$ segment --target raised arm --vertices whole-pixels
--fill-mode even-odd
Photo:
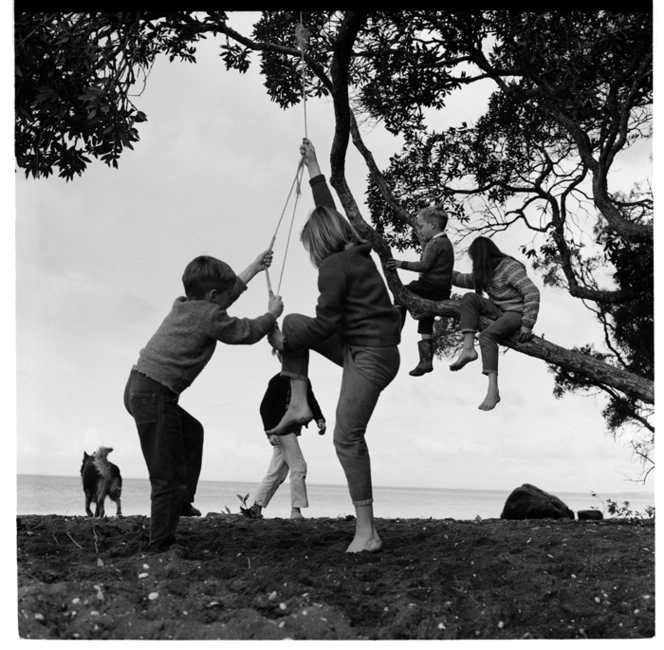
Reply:
[[[267,250],[262,253],[245,269],[240,273],[236,275],[246,284],[258,273],[267,269],[272,264],[273,254],[272,250]]]
[[[316,207],[327,207],[332,209],[336,209],[336,205],[333,197],[318,163],[314,147],[310,140],[304,138],[300,148],[304,163],[307,168],[310,177],[313,196]]]
[[[300,153],[302,154],[304,163],[309,173],[309,177],[312,178],[322,174],[316,155],[314,147],[310,140],[304,138],[300,147]]]

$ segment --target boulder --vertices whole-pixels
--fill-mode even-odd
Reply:
[[[588,509],[586,510],[581,510],[577,511],[577,516],[579,520],[603,520],[604,518],[602,512],[596,509]]]
[[[507,499],[500,518],[512,520],[535,519],[575,519],[574,512],[562,501],[556,496],[549,494],[537,487],[529,484],[524,484],[512,492]]]

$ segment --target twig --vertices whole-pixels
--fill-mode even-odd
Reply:
[[[476,600],[472,597],[462,590],[456,587],[451,588],[468,598],[472,601],[479,607],[480,605],[477,600]]]
[[[81,549],[83,549],[83,547],[74,540],[74,539],[69,532],[66,532],[67,536],[73,541],[75,545],[79,547]]]
[[[95,550],[96,554],[98,554],[98,550],[97,543],[98,537],[94,526],[92,526],[92,530],[94,538],[94,542]]]

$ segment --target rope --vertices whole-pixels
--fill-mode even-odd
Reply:
[[[304,125],[305,137],[308,137],[307,132],[306,92],[305,75],[305,65],[304,54],[307,48],[309,36],[309,31],[304,27],[302,17],[302,12],[300,12],[300,21],[296,29],[296,37],[301,58],[300,62],[301,76],[302,95],[304,118]]]
[[[291,221],[291,225],[289,231],[289,239],[293,223],[295,212],[297,205],[297,198],[301,192],[300,191],[300,182],[303,169],[303,159],[301,159],[294,179],[290,189],[279,219],[268,250],[272,250],[280,227],[294,188],[296,188],[296,200]],[[268,269],[266,269],[266,277],[269,293],[273,293]],[[284,256],[280,277],[279,289],[281,284],[281,278],[283,275],[286,259],[285,254]],[[288,248],[288,241],[287,245],[286,252]]]
[[[277,296],[279,293],[285,268],[286,261],[298,200],[301,193],[301,183],[304,167],[304,156],[299,161],[298,167],[285,204],[277,224],[269,249],[272,250],[287,207],[291,197],[294,188],[296,188],[296,197],[293,209],[285,251],[279,278],[279,282],[277,290]],[[300,21],[296,28],[296,38],[300,55],[301,80],[305,138],[308,137],[306,103],[305,70],[305,66],[304,53],[307,47],[309,36],[309,31],[304,27],[302,17],[302,12],[300,12]],[[272,286],[268,270],[266,268],[266,279],[269,293],[272,294]]]

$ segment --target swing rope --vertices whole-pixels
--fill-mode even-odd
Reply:
[[[269,250],[272,250],[280,227],[294,189],[296,190],[296,197],[292,213],[288,237],[280,274],[279,282],[276,295],[278,296],[284,272],[289,243],[296,211],[298,199],[301,193],[300,185],[304,167],[303,163],[303,159],[301,159],[297,169],[296,174],[290,189],[270,244]],[[266,277],[269,293],[272,293],[272,287],[268,270],[266,268]]]
[[[294,188],[296,191],[296,195],[282,264],[277,289],[277,296],[279,294],[284,272],[297,205],[298,200],[301,194],[301,184],[304,168],[304,155],[299,162],[298,167],[285,204],[277,224],[269,249],[272,250],[280,227]],[[300,12],[300,21],[296,28],[296,38],[300,55],[301,80],[305,138],[308,137],[306,105],[305,68],[304,53],[306,49],[309,36],[308,30],[304,27],[302,17],[302,12]],[[272,286],[268,270],[266,268],[266,278],[269,294],[272,294]]]

